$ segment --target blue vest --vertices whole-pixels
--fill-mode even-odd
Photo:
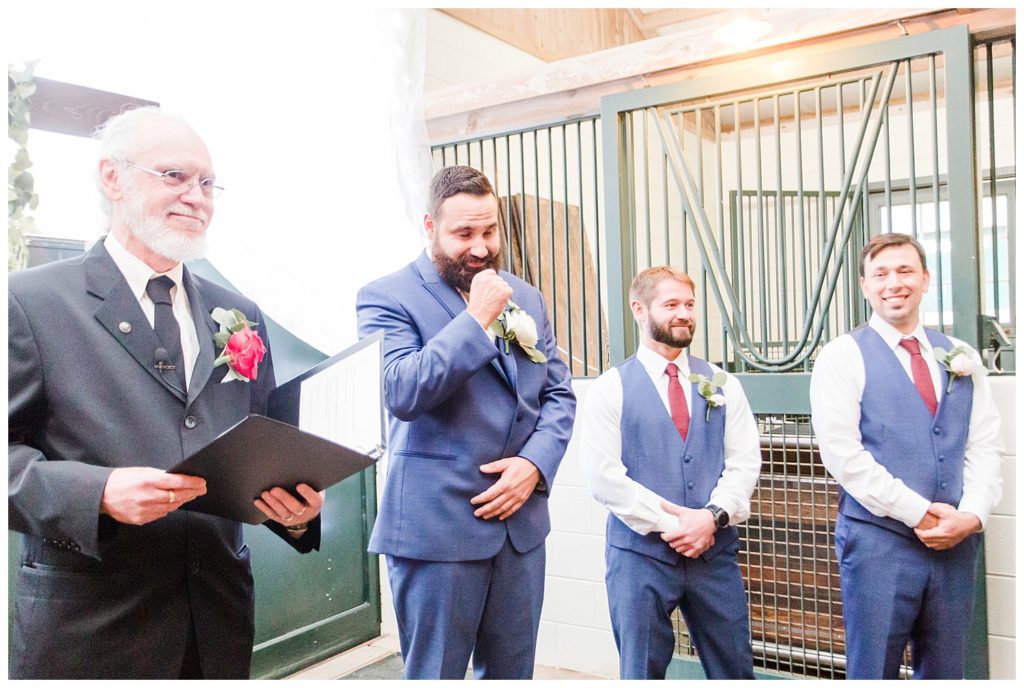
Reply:
[[[933,418],[919,393],[894,352],[873,328],[864,326],[850,333],[860,348],[865,368],[865,384],[861,404],[860,430],[863,446],[879,464],[917,493],[930,501],[957,506],[962,496],[965,450],[973,401],[973,382],[969,376],[954,380],[951,394],[945,394],[949,374],[940,363],[941,394],[936,414]],[[876,516],[840,489],[839,512],[849,517],[869,522],[914,539],[913,529],[893,518]],[[925,330],[932,347],[952,348],[952,342],[940,332]]]
[[[725,405],[713,408],[706,422],[707,403],[693,384],[690,422],[686,442],[682,440],[649,375],[634,355],[617,367],[623,388],[623,400],[620,423],[622,441],[621,455],[628,477],[674,503],[691,508],[701,508],[706,505],[724,470]],[[636,552],[675,566],[681,556],[660,538],[661,533],[638,534],[613,515],[608,515],[607,542],[611,546]],[[729,527],[716,533],[714,545],[701,556],[707,560],[738,539],[737,528]],[[690,371],[711,378],[714,372],[706,361],[689,357]]]

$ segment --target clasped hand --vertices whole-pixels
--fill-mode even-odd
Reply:
[[[480,466],[481,472],[490,474],[499,473],[500,477],[491,487],[471,499],[470,504],[480,506],[474,512],[474,516],[487,520],[496,516],[501,520],[505,520],[516,512],[533,493],[540,478],[539,469],[528,459],[516,456],[502,459]]]
[[[937,550],[949,549],[957,545],[973,533],[980,531],[981,525],[980,519],[974,514],[967,512],[962,512],[950,505],[942,503],[932,503],[925,516],[914,530],[920,541],[928,547]]]
[[[714,544],[716,528],[713,515],[706,509],[693,509],[662,501],[661,507],[664,511],[677,517],[678,527],[670,531],[663,532],[660,537],[676,552],[689,558],[695,558],[701,555]]]

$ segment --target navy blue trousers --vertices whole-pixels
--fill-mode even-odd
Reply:
[[[545,549],[543,544],[526,553],[518,553],[507,539],[496,557],[479,561],[437,562],[387,556],[388,571],[398,623],[405,679],[463,679],[472,654],[475,679],[532,679],[544,587]]]
[[[664,679],[676,644],[670,616],[677,607],[681,610],[706,676],[710,679],[754,679],[749,631],[748,608],[741,574],[736,557],[738,546],[723,550],[709,561],[684,557],[674,566],[631,551],[608,546],[606,550],[606,581],[613,631],[620,657],[620,674],[622,679]]]
[[[972,535],[953,549],[941,551],[930,550],[919,541],[866,522],[840,515],[836,521],[835,544],[839,564],[844,623],[846,630],[847,679],[897,679],[905,646],[910,642],[914,679],[962,679],[965,667],[968,631],[973,609],[975,569],[980,535]]]

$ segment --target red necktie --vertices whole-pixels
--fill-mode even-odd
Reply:
[[[914,384],[932,416],[934,416],[938,405],[932,380],[928,367],[921,354],[919,342],[914,338],[900,339],[899,345],[910,353],[911,361],[911,368]]]
[[[669,377],[668,388],[668,395],[671,418],[681,437],[685,441],[687,437],[689,422],[689,413],[684,392],[681,386],[678,375],[678,367],[673,363],[669,363],[666,368],[666,373]]]

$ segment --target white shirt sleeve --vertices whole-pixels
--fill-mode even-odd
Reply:
[[[875,460],[863,446],[860,431],[861,403],[865,381],[864,362],[856,342],[850,335],[843,335],[827,343],[816,359],[810,382],[810,396],[813,428],[817,438],[822,462],[828,471],[849,494],[874,515],[895,518],[910,527],[915,527],[925,515],[930,504],[929,500],[913,491]]]
[[[760,439],[755,419],[739,380],[730,375],[722,390],[726,399],[726,421],[724,441],[724,470],[708,501],[725,510],[730,516],[730,524],[735,525],[746,521],[750,516],[750,499],[759,477],[761,465]]]
[[[623,396],[621,381],[617,369],[611,369],[603,374],[594,382],[582,403],[582,465],[585,478],[594,498],[631,529],[643,536],[651,532],[665,532],[675,529],[678,524],[677,518],[661,509],[661,496],[628,477],[621,456],[622,443],[620,422]]]
[[[992,396],[990,384],[986,375],[973,376],[973,400],[966,447],[963,480],[963,494],[957,509],[977,515],[984,529],[993,509],[1002,496],[1001,464],[1004,450],[999,436],[1000,417]],[[972,356],[977,366],[982,367],[980,356],[972,350]],[[955,345],[964,343],[953,339]]]

